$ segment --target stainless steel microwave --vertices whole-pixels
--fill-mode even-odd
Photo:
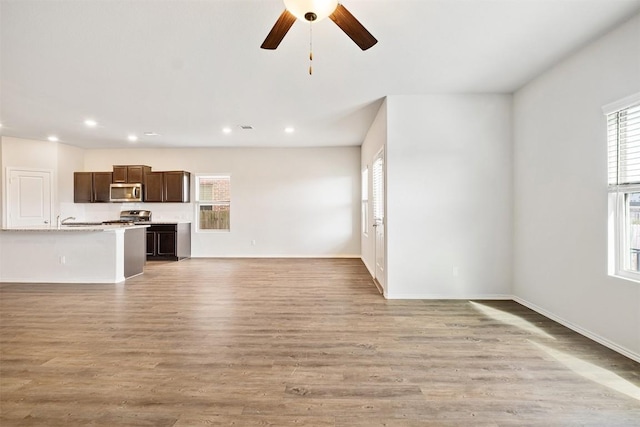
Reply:
[[[110,202],[142,202],[142,184],[138,183],[131,183],[123,184],[117,183],[119,184],[110,184]]]

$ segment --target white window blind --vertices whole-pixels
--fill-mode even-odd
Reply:
[[[367,201],[368,199],[368,180],[369,176],[368,167],[367,167],[362,171],[361,180],[361,200],[363,201]]]
[[[374,221],[378,222],[384,220],[384,203],[383,160],[381,156],[376,157],[372,165],[373,197],[373,213]]]
[[[640,184],[640,103],[626,108],[607,114],[608,165],[608,182],[610,191],[616,191],[618,187],[630,184]]]
[[[368,233],[369,225],[369,213],[368,190],[369,170],[367,166],[362,172],[361,179],[361,229],[362,233],[366,235]]]

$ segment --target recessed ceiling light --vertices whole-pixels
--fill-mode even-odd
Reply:
[[[132,134],[129,134],[131,135],[128,135],[127,139],[131,142],[135,142],[139,139],[138,138],[136,135]]]
[[[53,135],[50,136],[49,135],[47,139],[51,142],[58,142],[59,140],[59,138],[57,136]]]
[[[287,127],[283,130],[287,133],[292,133],[296,130],[292,127]]]
[[[144,135],[147,136],[157,136],[161,135],[155,132],[147,131],[149,132],[144,132]]]
[[[88,127],[93,127],[97,126],[97,121],[96,121],[92,119],[86,119],[84,122],[84,124]]]
[[[222,129],[223,133],[228,134],[232,132],[232,129],[229,127],[225,127]]]

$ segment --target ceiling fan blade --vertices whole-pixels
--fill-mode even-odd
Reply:
[[[282,13],[278,19],[262,44],[260,48],[273,50],[277,48],[284,37],[293,24],[296,20],[296,17],[287,10],[285,9]]]
[[[378,40],[341,4],[339,4],[335,10],[329,17],[363,50],[367,50],[376,44]]]

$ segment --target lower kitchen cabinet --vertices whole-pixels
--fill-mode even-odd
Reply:
[[[172,224],[168,223],[166,224],[156,224],[148,226],[146,235],[147,243],[147,260],[178,260],[190,257],[191,251],[191,223],[178,223]]]

